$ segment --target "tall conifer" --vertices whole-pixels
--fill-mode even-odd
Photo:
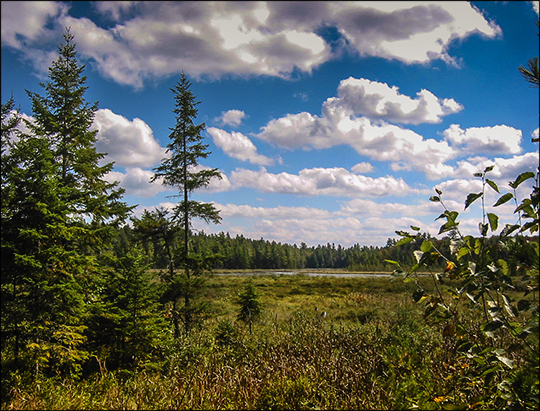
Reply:
[[[1,335],[15,345],[15,359],[18,359],[18,348],[24,347],[36,370],[42,369],[76,371],[87,354],[81,349],[84,338],[86,305],[90,300],[92,275],[97,269],[95,255],[107,244],[109,230],[111,226],[124,220],[132,208],[121,201],[123,190],[105,180],[105,176],[112,168],[112,162],[101,167],[98,163],[105,155],[95,150],[96,132],[90,130],[98,103],[90,105],[84,100],[86,77],[82,75],[85,67],[78,64],[72,35],[68,28],[64,34],[64,42],[58,46],[59,56],[49,69],[49,81],[45,84],[39,83],[45,90],[45,96],[27,91],[32,103],[34,122],[25,121],[30,133],[19,135],[20,139],[12,143],[7,157],[11,168],[2,177],[2,290],[8,297],[7,307],[14,315],[7,317],[11,324],[5,324],[11,332]],[[4,204],[4,190],[10,193]]]
[[[174,112],[176,120],[175,126],[171,128],[170,139],[167,149],[169,156],[163,159],[161,164],[156,168],[152,181],[162,178],[164,185],[177,188],[178,192],[179,203],[174,207],[172,219],[179,228],[183,229],[184,241],[180,262],[185,274],[184,279],[174,277],[174,266],[171,261],[170,267],[171,273],[171,282],[174,283],[173,305],[181,294],[184,298],[184,309],[175,311],[182,317],[187,332],[189,332],[192,321],[193,309],[191,300],[198,280],[192,280],[191,276],[198,265],[197,258],[192,258],[189,244],[190,240],[192,219],[201,218],[206,222],[220,223],[219,211],[212,204],[191,200],[190,196],[194,190],[207,186],[213,177],[222,178],[217,168],[204,168],[199,165],[199,158],[205,159],[211,153],[207,151],[208,145],[203,144],[203,137],[201,133],[205,128],[205,124],[194,125],[194,121],[198,112],[196,107],[199,103],[190,89],[191,84],[183,72],[178,82],[171,90],[174,94],[175,105]]]

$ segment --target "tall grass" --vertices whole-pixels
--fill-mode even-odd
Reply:
[[[30,386],[21,380],[12,387],[10,402],[2,402],[2,409],[307,409],[399,409],[415,407],[439,409],[450,396],[454,404],[465,406],[473,403],[476,387],[468,392],[457,392],[459,371],[466,363],[455,358],[451,343],[437,328],[426,324],[410,297],[410,284],[394,283],[386,279],[321,278],[300,276],[262,276],[253,278],[266,308],[266,314],[254,327],[251,336],[242,324],[234,321],[238,308],[234,303],[235,295],[245,286],[246,277],[216,277],[210,280],[206,295],[213,307],[208,319],[192,332],[189,337],[182,337],[169,351],[158,370],[142,369],[137,372],[104,372],[82,381],[43,380]],[[218,338],[226,330],[231,338]],[[320,311],[327,311],[327,318],[320,317]]]

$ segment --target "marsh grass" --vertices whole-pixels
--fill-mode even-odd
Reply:
[[[250,335],[243,323],[235,321],[239,309],[234,300],[249,278],[237,276],[214,276],[208,280],[205,296],[210,308],[207,319],[187,337],[183,337],[170,347],[158,370],[141,369],[135,372],[105,371],[80,381],[49,379],[29,384],[20,379],[14,381],[9,402],[2,402],[2,409],[272,409],[400,409],[418,406],[424,409],[441,409],[447,398],[452,398],[452,405],[466,408],[481,387],[460,391],[467,383],[459,379],[460,369],[467,363],[456,359],[451,341],[442,336],[439,326],[431,326],[422,320],[421,311],[410,298],[413,285],[400,282],[391,282],[385,278],[346,278],[264,275],[251,278],[265,306],[265,312]],[[322,311],[329,313],[325,319],[319,315]]]

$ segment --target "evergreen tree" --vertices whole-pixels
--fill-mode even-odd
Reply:
[[[190,196],[194,190],[207,186],[213,177],[222,178],[217,168],[204,168],[199,165],[199,158],[205,159],[211,153],[207,151],[208,145],[203,144],[201,132],[205,129],[205,124],[194,125],[194,121],[198,111],[196,107],[199,104],[190,90],[191,84],[182,72],[179,82],[170,90],[174,93],[176,123],[169,136],[171,140],[167,146],[168,157],[163,159],[161,164],[154,169],[155,173],[151,181],[162,179],[164,185],[177,188],[178,192],[179,203],[174,207],[172,220],[175,225],[183,229],[184,239],[183,246],[180,252],[180,263],[184,271],[185,278],[171,278],[170,283],[174,289],[172,297],[174,301],[183,296],[184,300],[184,307],[179,314],[184,322],[186,333],[190,331],[194,309],[191,301],[199,280],[192,280],[191,274],[199,274],[199,258],[191,254],[190,245],[192,219],[201,218],[208,223],[217,223],[221,221],[218,210],[212,204],[191,200]]]
[[[242,321],[248,325],[250,334],[252,333],[252,326],[253,322],[257,320],[261,315],[263,311],[263,305],[261,301],[260,302],[260,297],[255,287],[251,278],[250,279],[243,292],[239,293],[237,302],[240,306],[240,311],[237,317],[237,319]]]
[[[160,284],[154,280],[154,276],[149,269],[149,265],[144,264],[144,255],[139,247],[135,246],[127,250],[121,251],[119,256],[109,253],[105,253],[102,258],[108,268],[99,276],[100,292],[97,303],[93,305],[89,321],[91,325],[89,342],[96,354],[114,368],[121,367],[133,368],[150,360],[154,354],[160,350],[166,340],[165,325],[159,302],[159,297],[161,293]]]
[[[527,63],[527,68],[522,66],[518,67],[518,70],[524,79],[533,87],[539,88],[540,84],[540,71],[539,66],[538,57],[534,57],[529,59]],[[537,27],[540,29],[540,18],[536,22]],[[540,30],[538,34],[540,37]]]
[[[95,150],[96,132],[89,130],[98,104],[89,106],[84,99],[86,77],[82,75],[84,67],[78,65],[73,37],[67,29],[64,35],[65,42],[58,47],[59,56],[49,69],[49,82],[40,85],[45,89],[45,97],[27,91],[32,103],[34,122],[25,121],[30,133],[19,135],[19,139],[11,144],[6,159],[9,166],[2,178],[2,290],[10,289],[5,327],[13,332],[4,334],[14,345],[14,359],[18,360],[19,348],[27,347],[25,353],[38,370],[79,372],[80,362],[89,355],[81,349],[84,338],[86,305],[89,301],[92,276],[98,269],[95,256],[107,243],[113,225],[122,222],[131,209],[121,201],[123,191],[103,178],[112,168],[112,163],[99,167],[97,162],[105,156]]]

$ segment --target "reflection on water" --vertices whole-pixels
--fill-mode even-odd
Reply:
[[[241,272],[215,273],[217,275],[222,275],[241,276],[264,275],[303,275],[311,277],[318,277],[322,276],[335,277],[351,277],[358,278],[381,277],[390,277],[390,273],[342,273],[318,272],[292,271],[279,271],[269,270],[267,271]]]

